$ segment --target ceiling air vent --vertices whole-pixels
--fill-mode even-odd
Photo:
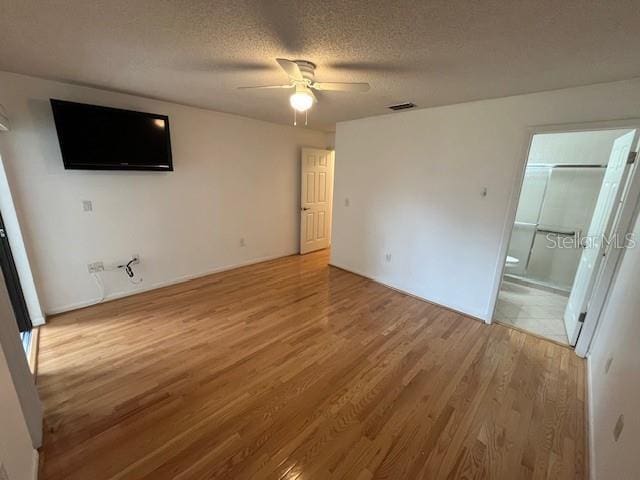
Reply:
[[[402,103],[388,106],[387,108],[388,108],[394,111],[398,111],[402,110],[411,109],[417,106],[413,103],[409,102],[404,102],[406,103]]]

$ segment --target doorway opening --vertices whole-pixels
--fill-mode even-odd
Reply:
[[[532,138],[514,223],[493,318],[497,322],[513,326],[566,345],[575,346],[584,323],[589,304],[608,252],[613,248],[624,248],[625,239],[614,235],[635,166],[633,161],[638,140],[638,130],[629,128],[582,131],[571,131],[534,134]]]
[[[5,225],[1,214],[0,217],[0,266],[9,298],[12,307],[24,350],[28,355],[31,338],[32,324],[24,296],[21,284],[9,242]]]
[[[3,287],[7,299],[10,303],[16,326],[10,329],[20,336],[20,340],[27,356],[31,355],[34,359],[32,348],[36,345],[37,331],[32,333],[32,328],[37,327],[44,324],[44,315],[40,304],[19,223],[16,210],[6,174],[2,157],[0,154],[0,265]]]

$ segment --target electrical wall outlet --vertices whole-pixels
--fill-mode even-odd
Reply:
[[[244,238],[240,238],[239,242],[239,246],[241,247],[245,247],[246,245],[246,243]]]
[[[350,200],[347,196],[344,200],[344,205],[345,207],[349,207],[350,205]]]
[[[93,210],[92,205],[92,201],[88,200],[83,200],[82,203],[83,211],[87,212],[91,212]]]
[[[88,267],[88,272],[91,273],[95,273],[99,272],[104,271],[104,265],[102,261],[101,261],[90,263],[86,266]]]
[[[389,253],[388,252],[385,256],[385,258],[386,262],[390,263],[392,258],[392,255]]]

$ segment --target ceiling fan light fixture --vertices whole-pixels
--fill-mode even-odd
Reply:
[[[299,112],[304,112],[308,110],[312,107],[314,99],[312,94],[306,87],[302,86],[296,86],[296,91],[290,97],[290,101],[291,107],[295,110]]]
[[[315,82],[315,73],[316,65],[311,62],[304,60],[290,60],[282,58],[277,58],[276,61],[289,80],[289,84],[279,85],[263,85],[259,86],[237,87],[243,89],[268,89],[295,88],[294,92],[290,97],[289,101],[291,106],[294,111],[294,125],[296,125],[296,117],[298,113],[305,113],[305,125],[308,118],[308,112],[318,100],[313,91],[359,92],[366,92],[370,90],[370,84],[362,82],[358,83],[350,82]]]

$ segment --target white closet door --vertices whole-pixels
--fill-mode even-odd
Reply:
[[[622,190],[630,169],[627,161],[632,148],[637,142],[637,133],[635,130],[616,139],[613,145],[603,182],[596,204],[593,217],[589,227],[587,239],[588,243],[582,253],[567,306],[564,315],[565,328],[571,345],[575,345],[581,328],[581,315],[586,314],[587,306],[605,251],[606,244],[603,239],[611,230],[612,223],[620,203]]]

